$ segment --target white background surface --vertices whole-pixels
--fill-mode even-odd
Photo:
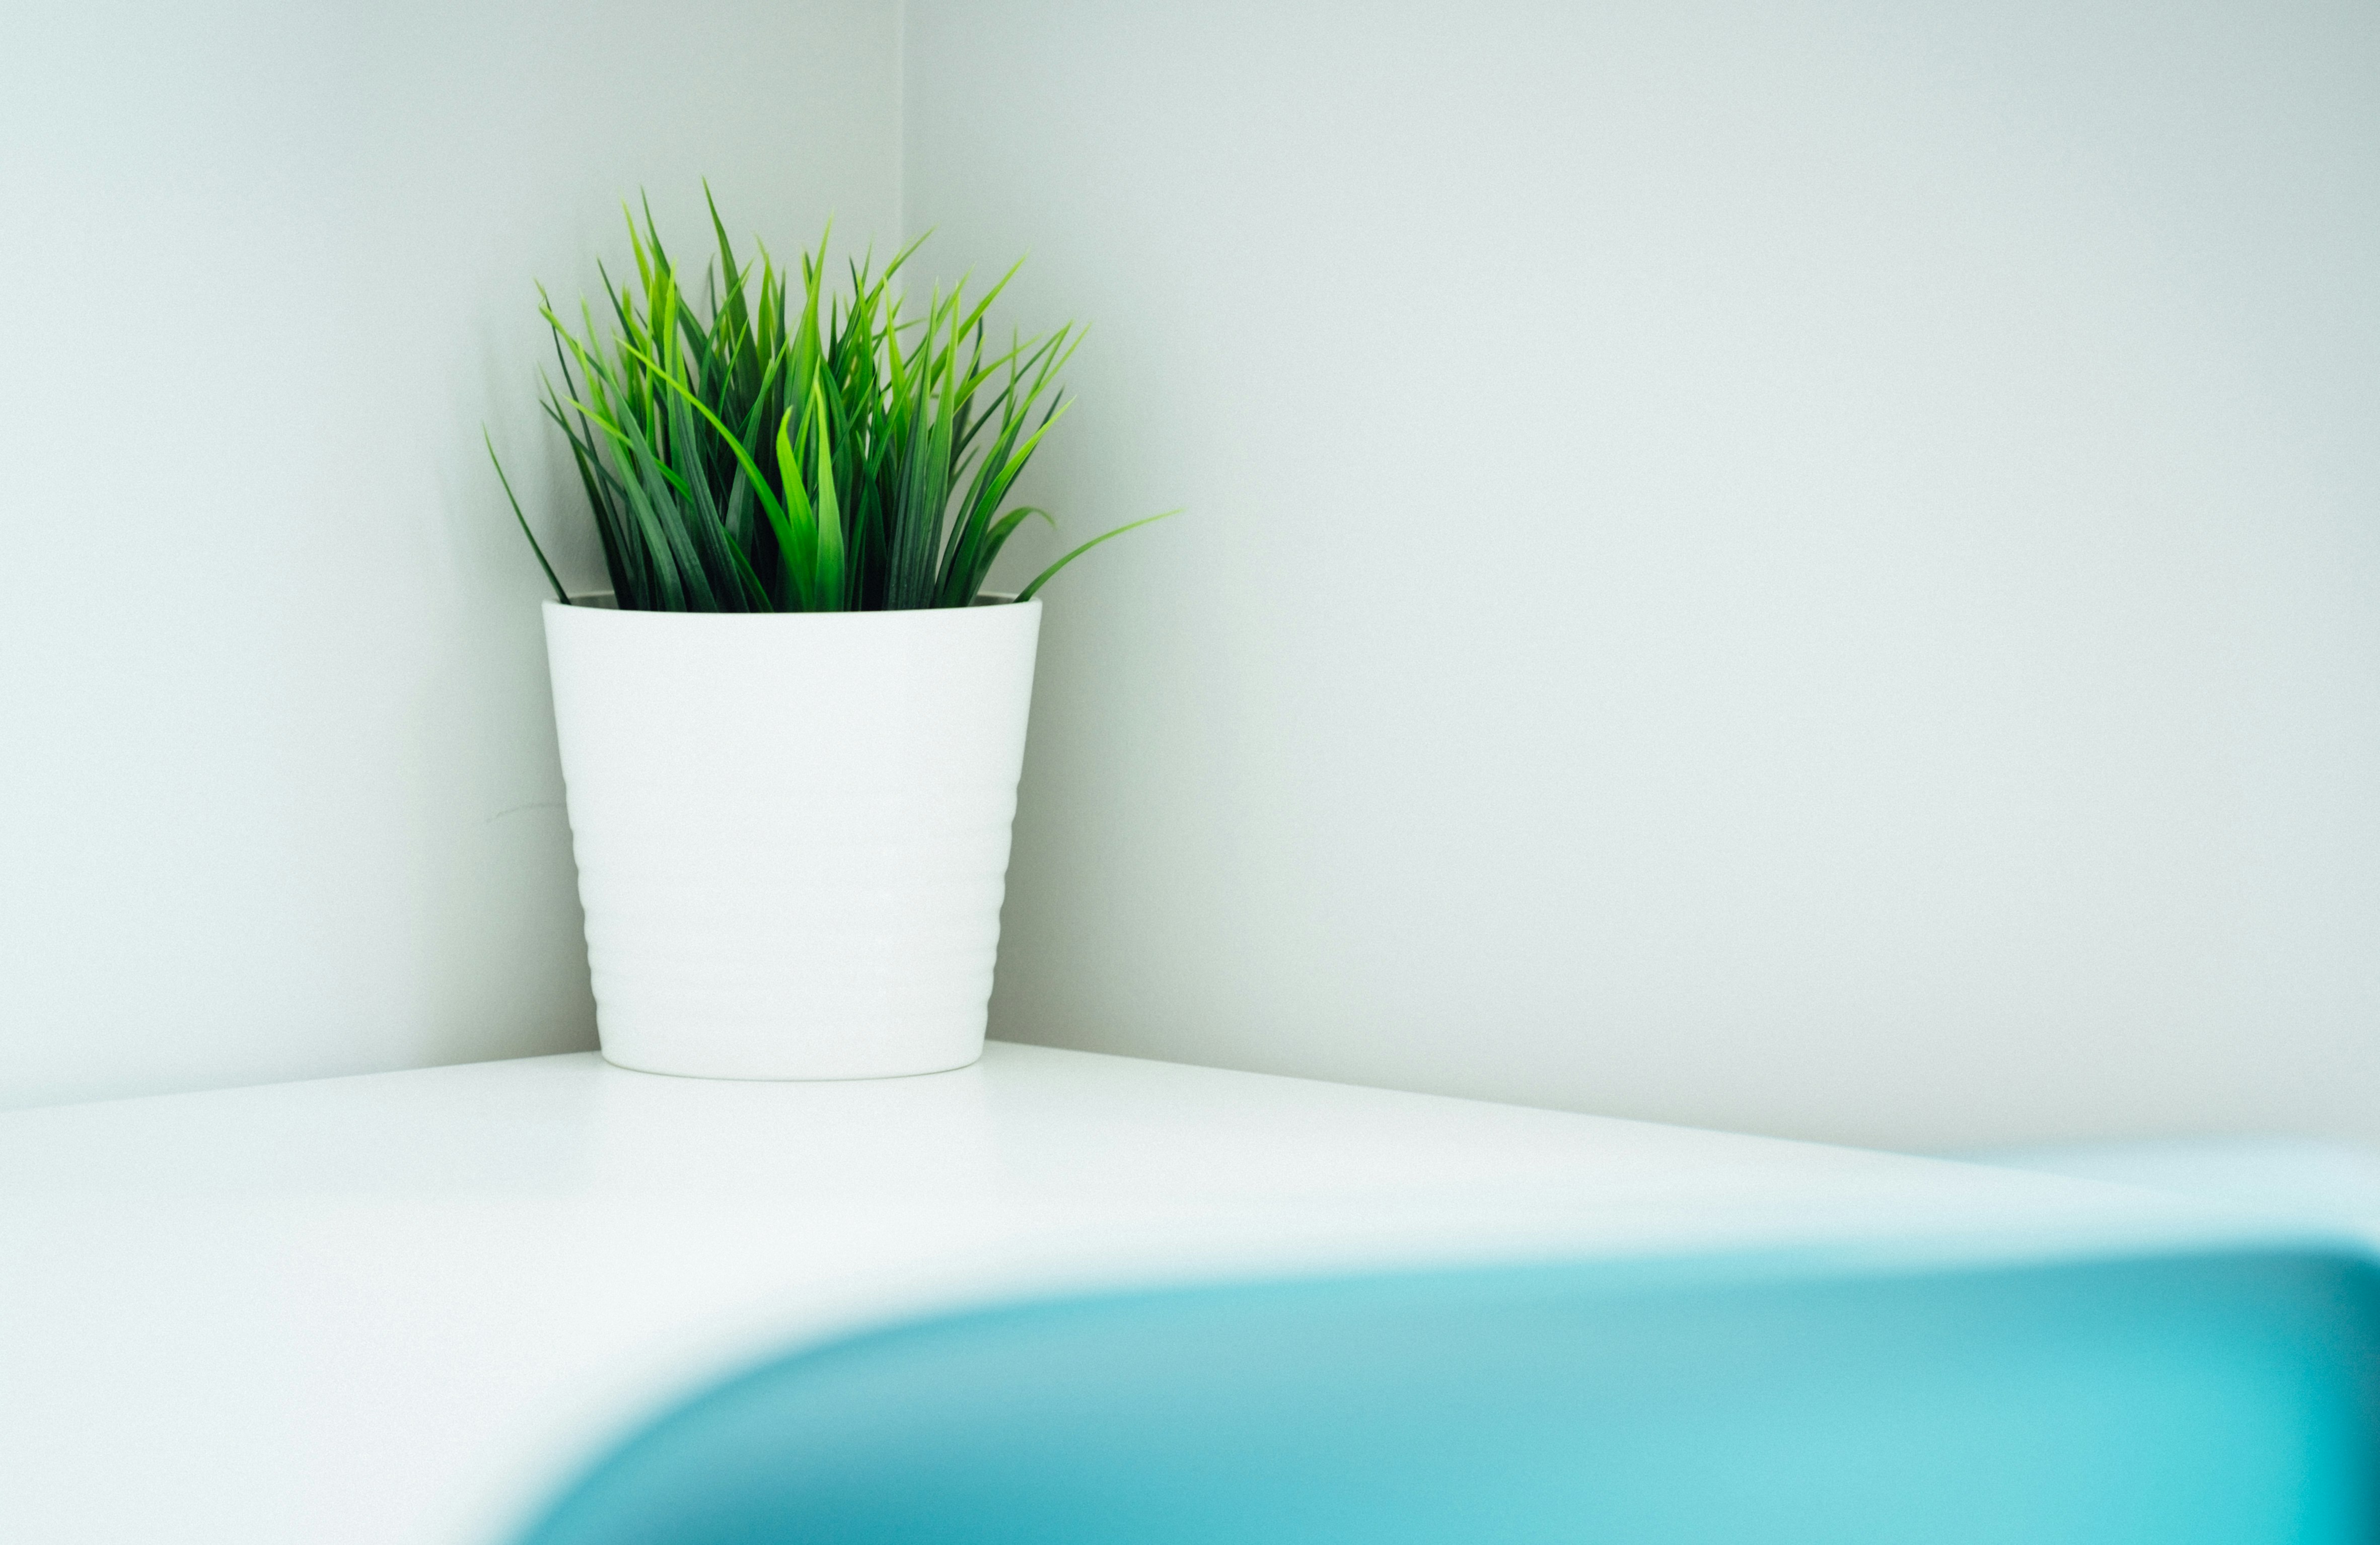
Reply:
[[[2380,11],[2345,4],[1896,3],[1101,6],[916,0],[908,28],[906,218],[946,273],[1034,254],[1017,291],[1028,322],[1087,318],[1079,395],[1038,489],[1075,532],[1181,504],[1190,515],[1103,549],[1052,588],[994,1017],[998,1036],[1748,1129],[1912,1147],[2258,1129],[2380,1136]]]
[[[1053,590],[995,1026],[1009,1036],[1780,1132],[1938,1146],[2230,1129],[2380,1137],[2380,21],[2352,5],[1839,4],[910,6],[832,1],[676,8],[228,4],[11,8],[0,30],[0,255],[16,368],[0,375],[0,524],[15,584],[0,614],[0,1105],[583,1046],[589,1020],[535,632],[538,588],[477,446],[485,419],[542,511],[567,502],[531,399],[533,277],[572,296],[619,247],[613,201],[642,183],[680,232],[705,170],[746,225],[925,229],[943,273],[1032,252],[1017,315],[1096,324],[1042,487],[1073,533],[1181,503],[1193,514],[1102,550]]]
[[[532,282],[542,279],[565,307],[627,258],[619,202],[645,186],[686,259],[701,254],[699,178],[710,175],[735,227],[811,240],[831,211],[852,234],[897,230],[897,6],[857,0],[620,5],[98,0],[94,5],[0,7],[0,281],[13,299],[0,395],[0,525],[11,582],[0,612],[0,1106],[591,1047],[593,1028],[538,627],[542,579],[513,525],[479,437],[485,420],[532,511],[580,499],[559,442],[536,411],[535,370],[550,357]],[[601,576],[590,535],[565,566],[577,580]]]
[[[492,1545],[626,1424],[770,1350],[925,1308],[1040,1289],[1400,1264],[1788,1247],[1803,1259],[2003,1259],[2198,1236],[2232,1226],[2183,1203],[2086,1181],[998,1043],[976,1068],[920,1078],[836,1084],[739,1084],[629,1074],[581,1054],[0,1115],[0,1532],[15,1545]]]

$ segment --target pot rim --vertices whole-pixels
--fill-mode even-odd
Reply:
[[[984,591],[967,607],[937,607],[905,610],[758,613],[685,612],[649,611],[623,612],[613,603],[614,592],[607,589],[573,593],[568,604],[548,598],[540,602],[545,612],[556,614],[591,614],[653,619],[698,619],[706,623],[721,622],[736,623],[800,618],[820,623],[834,619],[904,618],[966,614],[981,609],[1019,605],[1039,607],[1039,599],[1021,602],[1014,592]]]

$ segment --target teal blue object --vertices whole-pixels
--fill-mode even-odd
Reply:
[[[2355,1545],[2380,1539],[2380,1274],[2360,1257],[2307,1248],[1982,1268],[1831,1270],[1814,1262],[1585,1263],[1123,1294],[1004,1308],[915,1323],[786,1356],[670,1411],[601,1463],[527,1537],[527,1545]]]

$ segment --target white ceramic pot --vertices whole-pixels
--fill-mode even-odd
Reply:
[[[544,613],[557,725],[603,1055],[614,1064],[658,1073],[727,1078],[837,1079],[913,1075],[965,1066],[981,1054],[1041,612],[1035,602],[904,612],[766,614],[661,614],[547,602]]]

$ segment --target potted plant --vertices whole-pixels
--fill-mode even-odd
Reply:
[[[793,271],[739,262],[713,205],[719,260],[696,304],[646,216],[628,221],[638,281],[606,288],[602,324],[583,302],[576,327],[544,299],[561,373],[545,381],[545,410],[567,438],[613,586],[607,598],[567,595],[504,479],[504,490],[556,596],[543,607],[555,712],[603,1055],[630,1069],[713,1077],[826,1079],[919,1074],[967,1065],[980,1054],[1032,684],[1043,584],[1110,532],[1071,551],[1013,597],[984,594],[986,576],[1009,536],[1039,510],[1008,504],[1018,477],[1063,409],[1058,377],[1080,338],[1071,322],[1050,335],[988,345],[987,310],[1008,280],[971,305],[960,287],[906,316],[896,280],[914,243],[880,272],[852,264],[847,291],[829,296],[824,241]]]

